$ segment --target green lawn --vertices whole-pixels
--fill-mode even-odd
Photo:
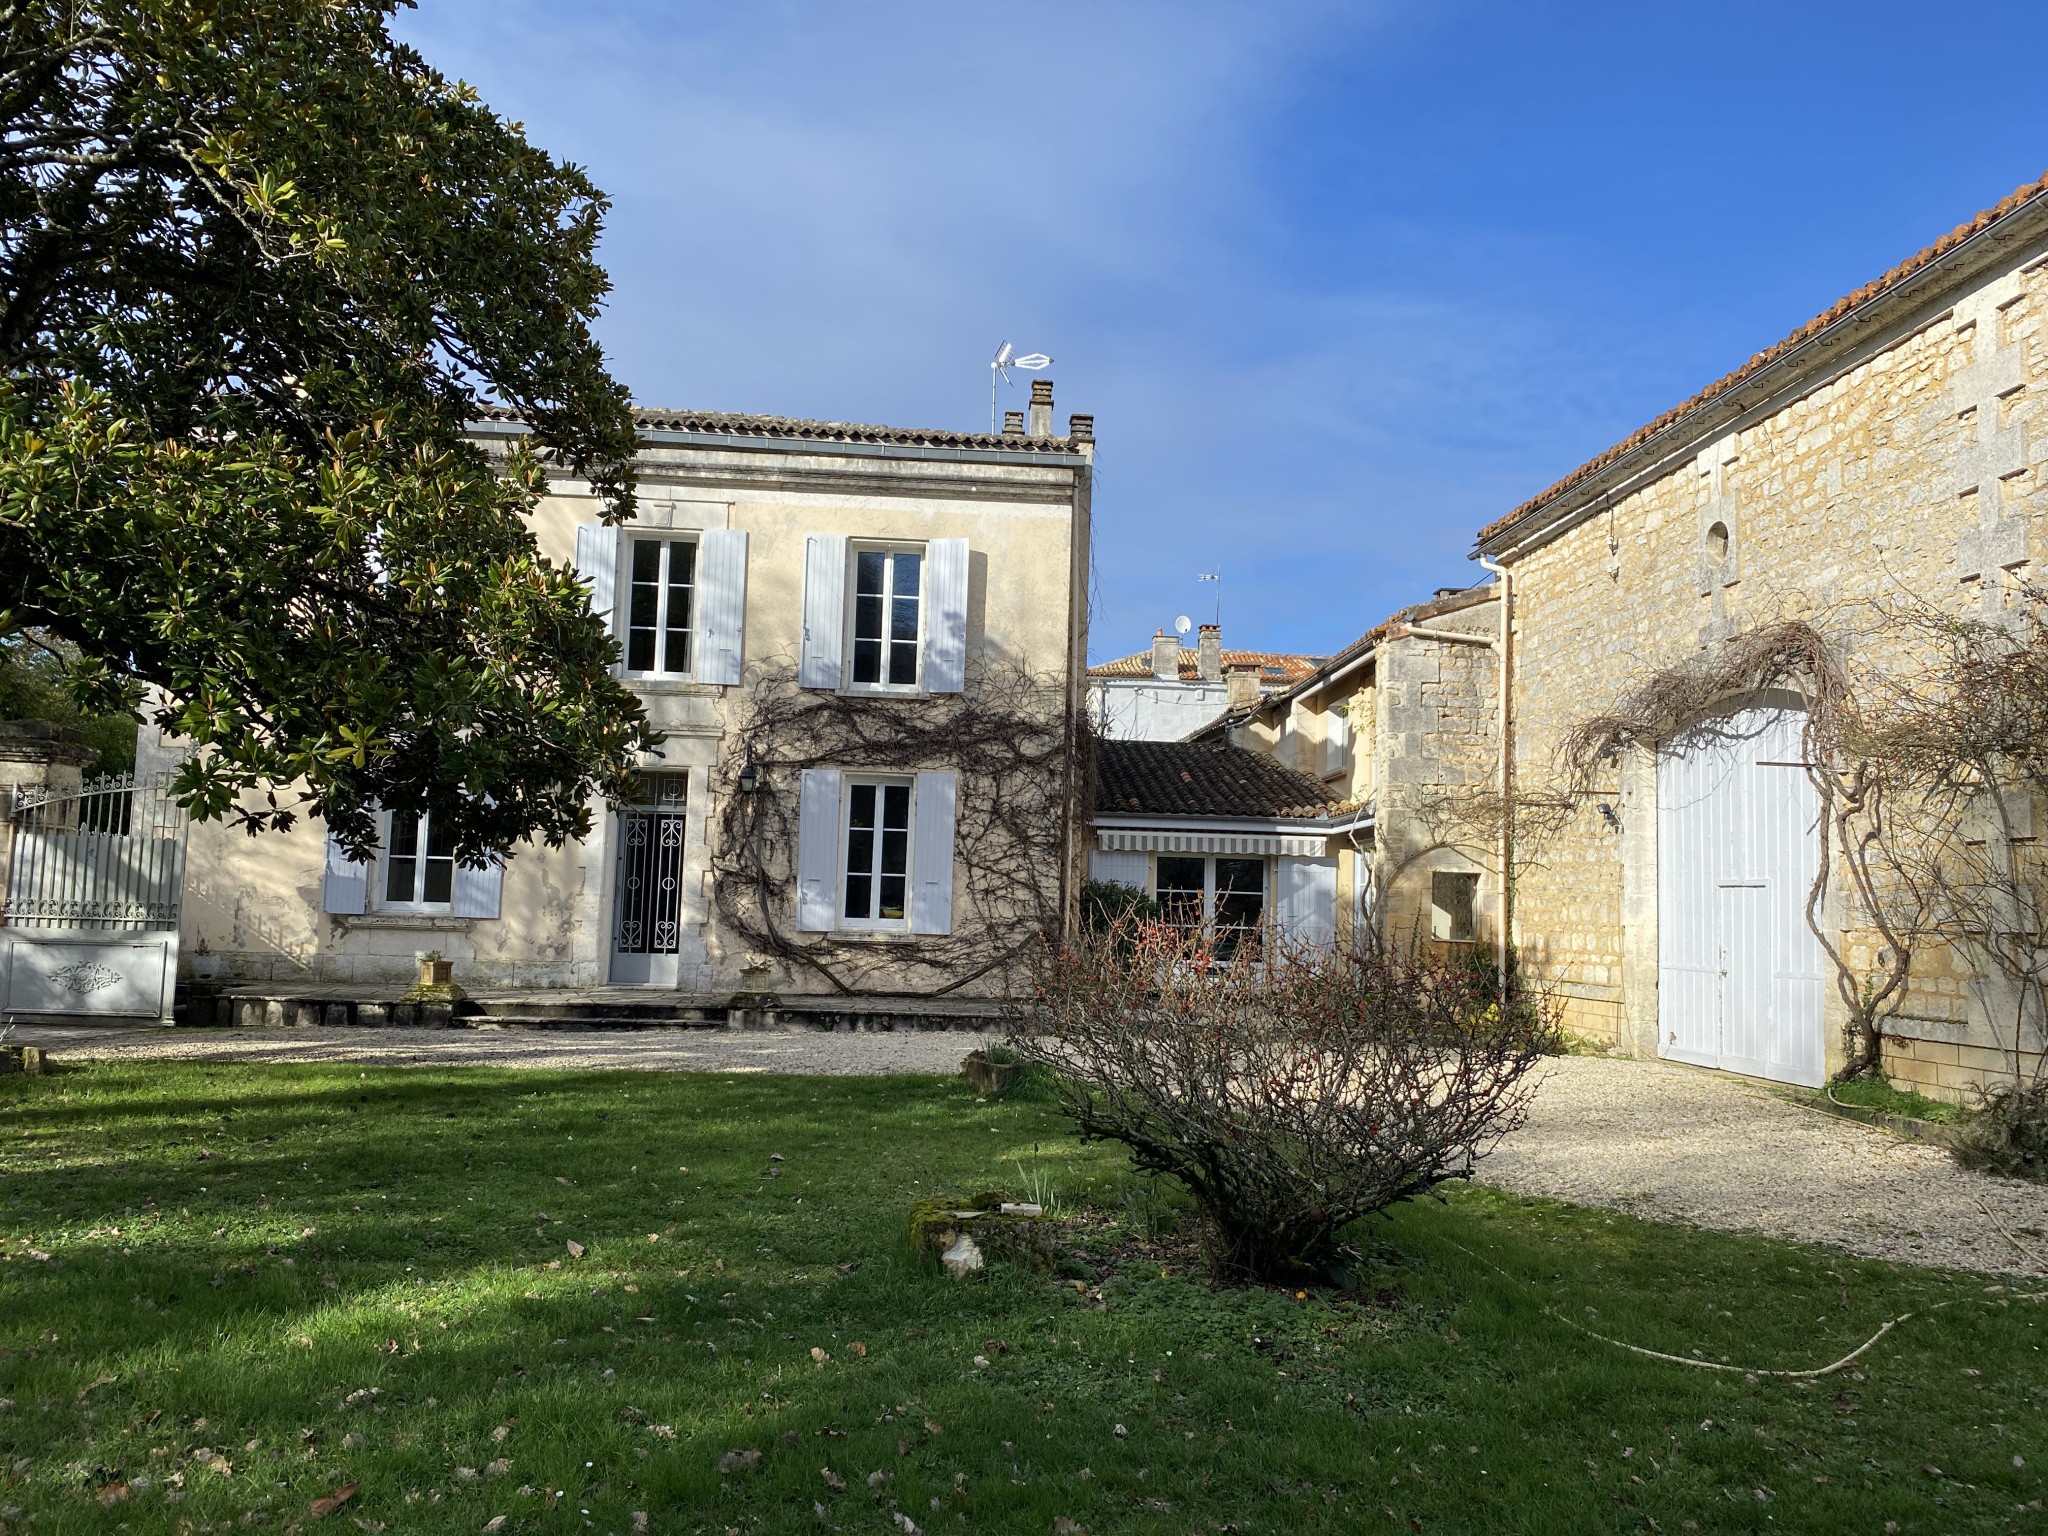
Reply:
[[[1078,1147],[1042,1098],[981,1103],[959,1082],[635,1074],[134,1066],[0,1080],[0,1502],[6,1530],[197,1532],[313,1526],[312,1501],[358,1485],[322,1529],[539,1532],[689,1532],[1095,1531],[2048,1531],[2040,1469],[2048,1463],[2048,1307],[1980,1276],[1919,1271],[1471,1191],[1409,1208],[1364,1234],[1379,1262],[1361,1299],[1207,1289],[1187,1278],[1171,1211],[1112,1148]],[[1109,1276],[1097,1288],[1011,1271],[961,1286],[914,1264],[901,1233],[918,1196],[1049,1178]],[[1803,1386],[1685,1369],[1621,1352],[1558,1319],[1669,1352],[1772,1368],[1825,1364],[1908,1310],[1915,1313],[1849,1372]]]

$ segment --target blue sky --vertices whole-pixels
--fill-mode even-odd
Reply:
[[[614,201],[603,253],[615,286],[601,333],[616,371],[643,403],[972,430],[987,427],[988,357],[1001,339],[1054,354],[1059,409],[1097,416],[1095,658],[1137,650],[1178,612],[1209,618],[1218,592],[1195,577],[1220,568],[1226,644],[1267,649],[1332,650],[1403,604],[1482,575],[1466,558],[1475,529],[2048,166],[2048,99],[2028,71],[2048,46],[2048,5],[1979,3],[1959,29],[1905,4],[1244,4],[668,3],[425,0],[397,29],[555,154],[587,166]]]

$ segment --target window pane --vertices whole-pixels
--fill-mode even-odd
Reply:
[[[861,551],[856,553],[856,595],[881,595],[884,589],[886,555],[877,551]]]
[[[1200,927],[1203,915],[1205,860],[1197,857],[1160,857],[1157,862],[1156,897],[1162,908],[1165,921],[1177,927],[1190,928]]]
[[[389,847],[387,852],[385,900],[395,902],[411,902],[415,900],[419,824],[416,818],[395,815],[391,818]]]
[[[892,617],[890,639],[898,641],[915,641],[918,637],[918,617],[919,603],[915,597],[906,598],[899,595],[892,602]]]
[[[692,619],[695,543],[686,541],[673,541],[668,544],[668,578],[667,607],[664,619],[664,670],[673,673],[687,673],[690,669],[690,632]]]
[[[628,600],[628,631],[625,661],[629,670],[648,671],[655,667],[656,639],[655,628],[658,618],[661,546],[658,541],[640,539],[631,541],[631,576]]]
[[[871,915],[871,897],[872,877],[866,874],[856,875],[849,874],[847,880],[845,917],[852,919],[868,919]]]
[[[888,682],[893,685],[914,685],[917,681],[918,649],[915,643],[896,642],[891,644]]]
[[[856,598],[855,617],[855,635],[857,640],[868,640],[879,641],[882,637],[882,617],[884,609],[884,600],[878,595],[861,595]]]
[[[429,903],[446,903],[452,900],[452,886],[454,867],[454,853],[452,839],[442,834],[431,817],[427,817],[427,849],[422,900]]]
[[[896,829],[907,829],[909,825],[910,786],[906,784],[892,784],[884,787],[884,826]]]
[[[894,569],[893,591],[896,596],[914,598],[919,595],[922,557],[914,553],[898,553],[891,557]]]
[[[884,920],[902,920],[905,915],[905,895],[906,879],[900,875],[883,875],[879,880],[880,889],[877,916]]]
[[[877,640],[857,640],[855,645],[854,666],[854,682],[859,683],[876,683],[881,681],[882,659],[882,643]]]
[[[869,784],[850,785],[849,802],[849,822],[851,826],[872,828],[875,824],[876,786]]]

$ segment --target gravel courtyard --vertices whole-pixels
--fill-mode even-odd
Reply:
[[[1482,1164],[1483,1180],[1513,1192],[1623,1210],[1646,1218],[1823,1243],[1860,1255],[1919,1264],[2048,1277],[2048,1189],[1963,1172],[1941,1150],[1799,1107],[1757,1083],[1707,1071],[1646,1062],[1572,1056],[1546,1064],[1528,1123]],[[592,1033],[516,1031],[88,1031],[29,1028],[16,1038],[47,1045],[57,1059],[359,1062],[382,1065],[476,1065],[542,1069],[600,1068],[848,1075],[951,1072],[985,1036],[945,1031],[874,1033],[675,1031]]]

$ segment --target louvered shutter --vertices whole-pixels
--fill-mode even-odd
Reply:
[[[837,906],[841,775],[838,769],[807,769],[801,773],[797,861],[797,930],[821,933],[837,926]]]
[[[1336,860],[1332,858],[1305,858],[1283,857],[1278,860],[1276,924],[1284,941],[1323,948],[1335,945]]]
[[[481,868],[469,868],[458,864],[454,872],[452,896],[452,913],[457,917],[496,919],[500,917],[502,885],[504,869],[503,864],[495,861]]]
[[[932,693],[963,691],[965,686],[966,630],[969,577],[969,548],[967,539],[941,539],[928,542],[926,554],[925,584],[927,605],[924,665],[925,689]]]
[[[803,604],[803,622],[799,674],[800,687],[836,689],[841,685],[847,555],[847,538],[841,535],[814,534],[807,536]]]
[[[739,530],[707,530],[700,535],[698,562],[699,629],[694,674],[698,682],[735,686],[741,682],[747,567],[747,532]]]
[[[615,585],[620,545],[620,529],[616,526],[592,522],[579,524],[576,530],[575,568],[579,576],[590,589],[590,610],[604,620],[609,628],[616,632],[615,615],[616,600]]]
[[[953,772],[933,771],[916,774],[913,818],[911,931],[921,934],[943,935],[952,932],[953,879],[957,778]]]
[[[325,845],[325,860],[322,885],[322,910],[328,913],[342,915],[362,915],[366,910],[370,864],[353,860],[329,832]]]

